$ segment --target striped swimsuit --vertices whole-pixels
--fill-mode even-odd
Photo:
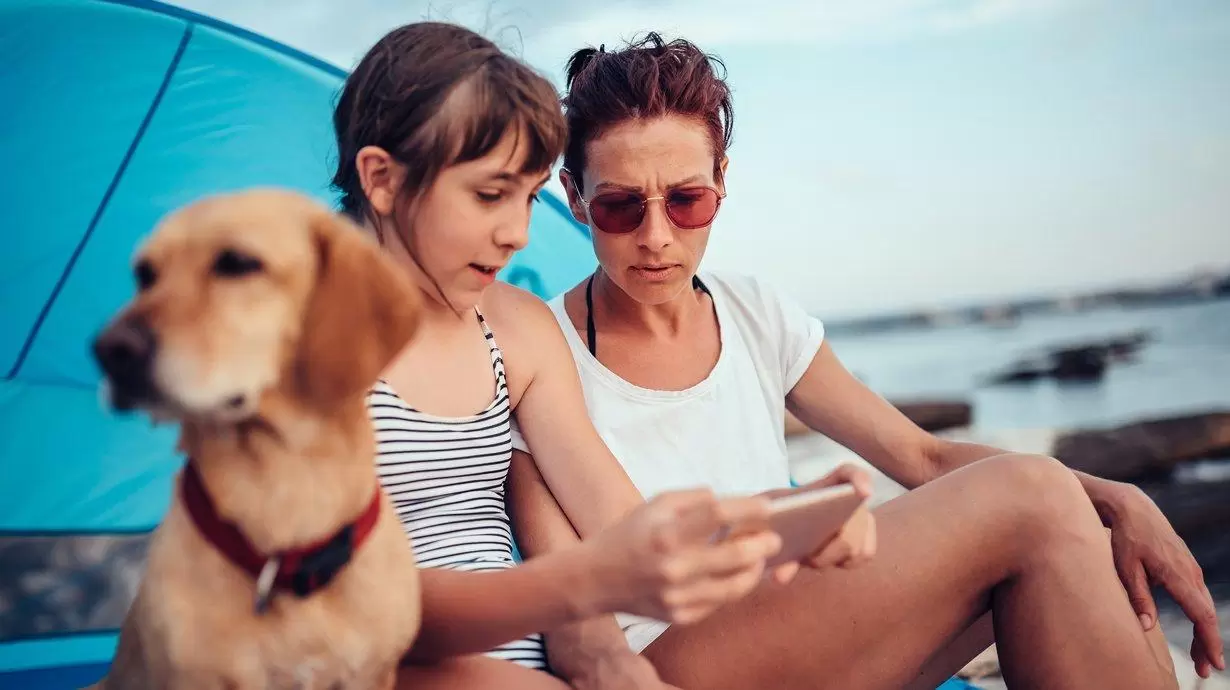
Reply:
[[[510,403],[502,354],[486,321],[476,307],[477,318],[490,348],[496,383],[495,398],[484,411],[466,417],[440,417],[412,409],[385,380],[378,381],[366,399],[376,433],[378,475],[413,546],[420,567],[437,567],[467,571],[491,571],[514,567],[511,528],[505,505],[505,484],[512,453]],[[487,654],[532,668],[546,669],[542,636],[537,634],[501,646]]]

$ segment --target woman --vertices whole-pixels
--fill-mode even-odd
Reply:
[[[570,135],[560,176],[575,217],[590,227],[599,267],[595,274],[550,303],[575,357],[588,409],[605,442],[645,497],[682,486],[707,485],[720,492],[745,493],[785,487],[789,479],[783,435],[783,406],[913,491],[874,510],[878,555],[859,569],[805,570],[789,586],[764,589],[689,627],[625,620],[628,644],[654,664],[662,679],[687,688],[934,686],[990,641],[989,610],[1005,676],[1012,687],[1173,688],[1174,678],[1148,589],[1150,581],[1166,585],[1197,623],[1193,655],[1199,673],[1224,667],[1211,600],[1190,554],[1152,503],[1135,488],[1070,471],[1053,459],[1010,454],[998,448],[948,441],[926,434],[846,372],[824,340],[822,324],[758,279],[697,270],[723,197],[732,127],[731,94],[707,55],[683,40],[667,44],[654,35],[619,52],[583,49],[570,59],[565,106]],[[514,459],[513,501],[522,547],[530,557],[572,542],[569,521],[584,538],[598,508],[547,473],[537,487],[533,460],[519,454]],[[548,635],[552,662],[600,688],[602,668],[646,677],[626,647],[576,627]],[[539,453],[539,439],[527,428],[518,450]],[[613,624],[606,618],[592,624],[609,631]]]
[[[574,444],[602,447],[584,412],[582,395],[558,325],[542,302],[493,278],[514,253],[526,244],[530,207],[564,145],[565,125],[551,84],[471,31],[447,24],[419,23],[393,30],[371,49],[348,78],[334,113],[339,162],[333,185],[341,192],[343,210],[367,227],[424,291],[424,311],[418,334],[372,388],[367,401],[377,432],[379,475],[401,518],[422,567],[423,625],[399,682],[406,687],[561,687],[560,682],[543,672],[542,638],[532,633],[604,612],[633,610],[686,623],[701,619],[722,603],[741,597],[760,581],[765,558],[781,546],[779,537],[766,531],[715,545],[709,539],[726,522],[765,516],[767,502],[757,498],[717,501],[710,490],[678,491],[646,506],[610,454],[577,459]],[[515,412],[526,432],[541,440],[538,462],[567,491],[617,519],[593,541],[514,569],[503,488],[511,454],[510,419]],[[466,656],[505,644],[487,656]],[[573,433],[552,435],[562,424]]]

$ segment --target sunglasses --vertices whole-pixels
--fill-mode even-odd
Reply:
[[[611,191],[601,193],[586,201],[577,188],[577,196],[586,208],[595,227],[602,232],[610,234],[623,234],[631,232],[640,227],[646,214],[648,201],[663,200],[667,217],[677,228],[689,230],[701,228],[711,224],[725,196],[713,188],[705,186],[690,186],[672,189],[664,195],[651,197],[633,191]]]

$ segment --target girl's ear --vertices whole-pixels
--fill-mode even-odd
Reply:
[[[392,215],[395,209],[396,200],[405,174],[403,166],[384,149],[377,146],[365,146],[356,154],[355,167],[365,196],[374,214],[380,217]]]

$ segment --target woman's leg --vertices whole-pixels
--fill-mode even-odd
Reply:
[[[403,666],[398,671],[396,689],[401,690],[457,690],[497,688],[501,690],[569,690],[569,686],[548,673],[527,668],[514,663],[485,656],[478,655],[450,659],[431,665],[419,666],[415,665]]]
[[[994,642],[994,632],[992,615],[989,609],[951,643],[937,651],[924,665],[912,682],[905,686],[903,690],[934,690],[946,680],[953,676]],[[1160,625],[1155,625],[1146,635],[1156,658],[1163,667],[1167,678],[1175,675],[1175,669],[1168,642]]]
[[[1173,675],[1143,633],[1113,566],[1109,542],[1093,508],[1073,474],[1056,461],[1038,456],[1004,455],[964,467],[877,508],[878,550],[872,562],[855,570],[802,571],[789,586],[772,586],[689,627],[674,626],[644,651],[666,681],[688,688],[807,687],[899,688],[911,684],[939,651],[957,642],[990,607],[1001,664],[1008,685],[1023,688],[1174,688]]]

